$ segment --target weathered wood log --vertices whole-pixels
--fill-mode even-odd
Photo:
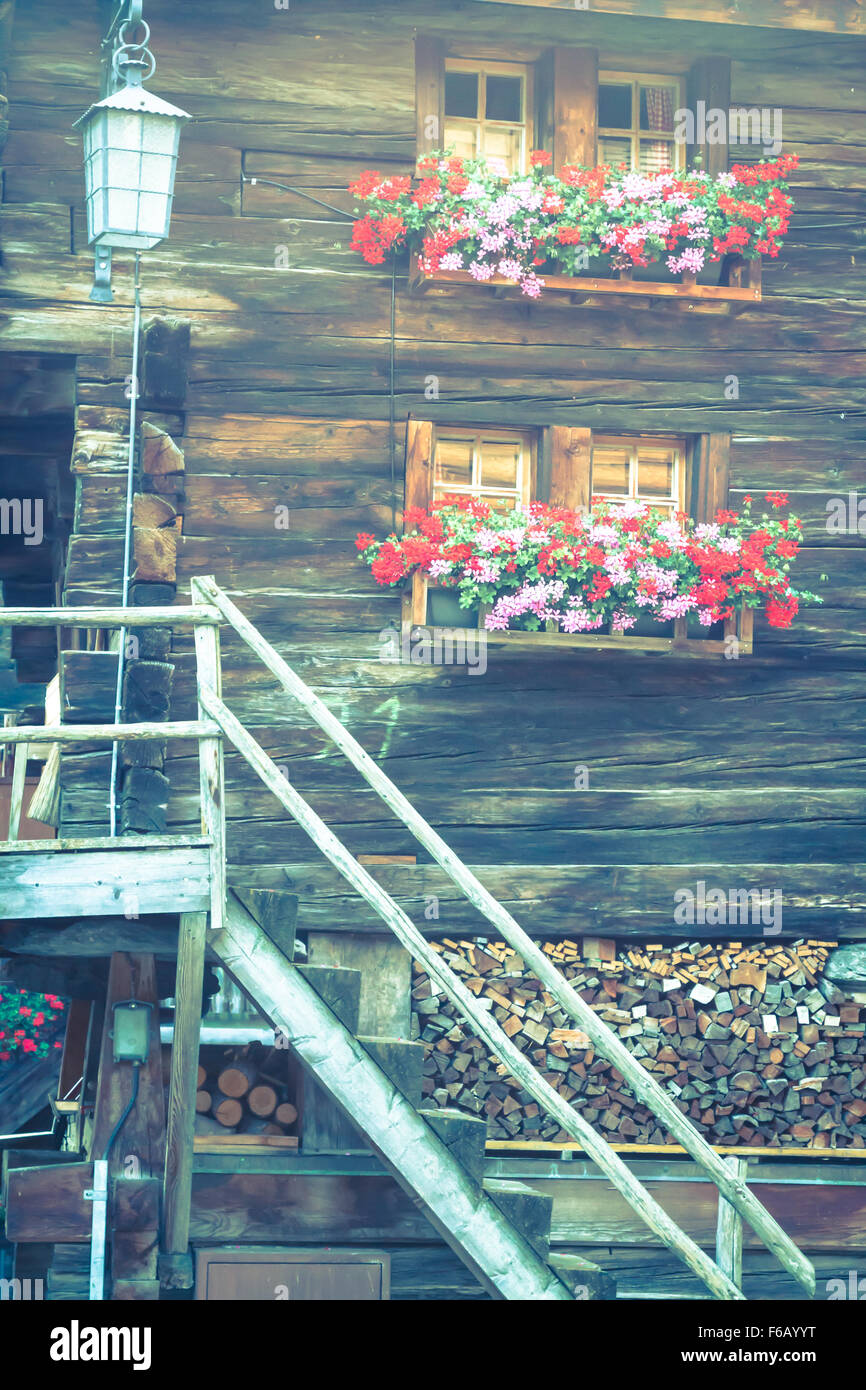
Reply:
[[[274,1114],[277,1106],[277,1092],[272,1086],[265,1084],[257,1084],[250,1089],[246,1096],[246,1103],[249,1110],[256,1116],[263,1119]]]
[[[220,1092],[226,1096],[239,1099],[248,1095],[255,1083],[258,1076],[258,1068],[256,1064],[240,1057],[228,1067],[222,1069],[217,1076],[217,1084]]]

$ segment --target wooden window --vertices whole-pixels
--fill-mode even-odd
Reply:
[[[622,437],[595,434],[592,443],[591,498],[613,502],[636,501],[667,509],[671,514],[685,508],[686,449],[684,440],[658,437]]]
[[[433,500],[452,494],[464,497],[477,497],[509,507],[531,501],[532,436],[525,432],[513,431],[436,429],[434,433],[432,493]]]
[[[728,505],[729,434],[717,433],[681,437],[662,435],[611,435],[581,427],[553,425],[539,431],[453,428],[413,418],[407,425],[405,505],[428,509],[435,498],[450,494],[482,497],[511,504],[538,500],[574,510],[588,509],[593,496],[620,502],[630,498],[675,511],[683,510],[698,522],[712,521],[717,510]]]
[[[527,172],[529,151],[532,146],[532,86],[530,65],[484,62],[448,58],[445,62],[444,85],[444,146],[465,159],[480,156],[499,163],[509,173]]]
[[[623,163],[644,174],[652,174],[666,168],[676,169],[684,166],[684,146],[674,141],[675,112],[684,105],[684,83],[681,78],[668,75],[603,71],[598,77],[598,162],[616,167]]]

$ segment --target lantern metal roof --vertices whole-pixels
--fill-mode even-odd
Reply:
[[[94,111],[110,109],[166,116],[182,119],[191,119],[190,114],[159,97],[141,85],[126,85],[116,92],[95,103],[77,120],[73,123],[74,127],[84,123]]]

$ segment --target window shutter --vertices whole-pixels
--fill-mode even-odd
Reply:
[[[433,425],[431,421],[408,419],[407,430],[404,508],[414,506],[429,510],[433,492],[432,482],[433,472]]]
[[[593,166],[596,160],[598,71],[598,55],[596,49],[564,47],[547,51],[536,65],[536,122],[535,145],[552,152],[554,173],[567,164]]]
[[[444,143],[444,44],[439,38],[418,34],[415,39],[416,107],[416,161],[432,152],[442,150]]]
[[[708,523],[714,520],[716,511],[728,505],[730,438],[730,433],[711,433],[699,435],[696,439],[692,458],[691,517],[698,522]]]
[[[731,98],[731,63],[728,57],[712,56],[697,60],[693,65],[688,76],[687,89],[688,105],[696,120],[696,143],[687,150],[687,156],[701,155],[704,169],[712,175],[727,171],[728,163],[727,125]],[[697,126],[699,100],[703,105],[704,117],[708,118],[711,111],[720,110],[725,113],[725,141],[708,144],[705,139],[698,144],[697,137],[703,133]]]
[[[545,481],[543,488],[550,505],[576,510],[589,508],[591,499],[591,429],[565,426],[551,426],[544,431],[542,468],[541,474]]]

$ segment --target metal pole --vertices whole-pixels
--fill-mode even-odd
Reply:
[[[140,253],[136,251],[134,275],[134,308],[132,354],[132,371],[130,381],[130,399],[127,486],[121,606],[127,607],[132,534],[137,418],[139,345],[141,312],[140,291]],[[119,745],[115,739],[112,746],[110,785],[110,836],[117,836],[117,781]],[[127,630],[125,626],[120,629],[114,717],[114,724],[121,723],[122,690]]]

